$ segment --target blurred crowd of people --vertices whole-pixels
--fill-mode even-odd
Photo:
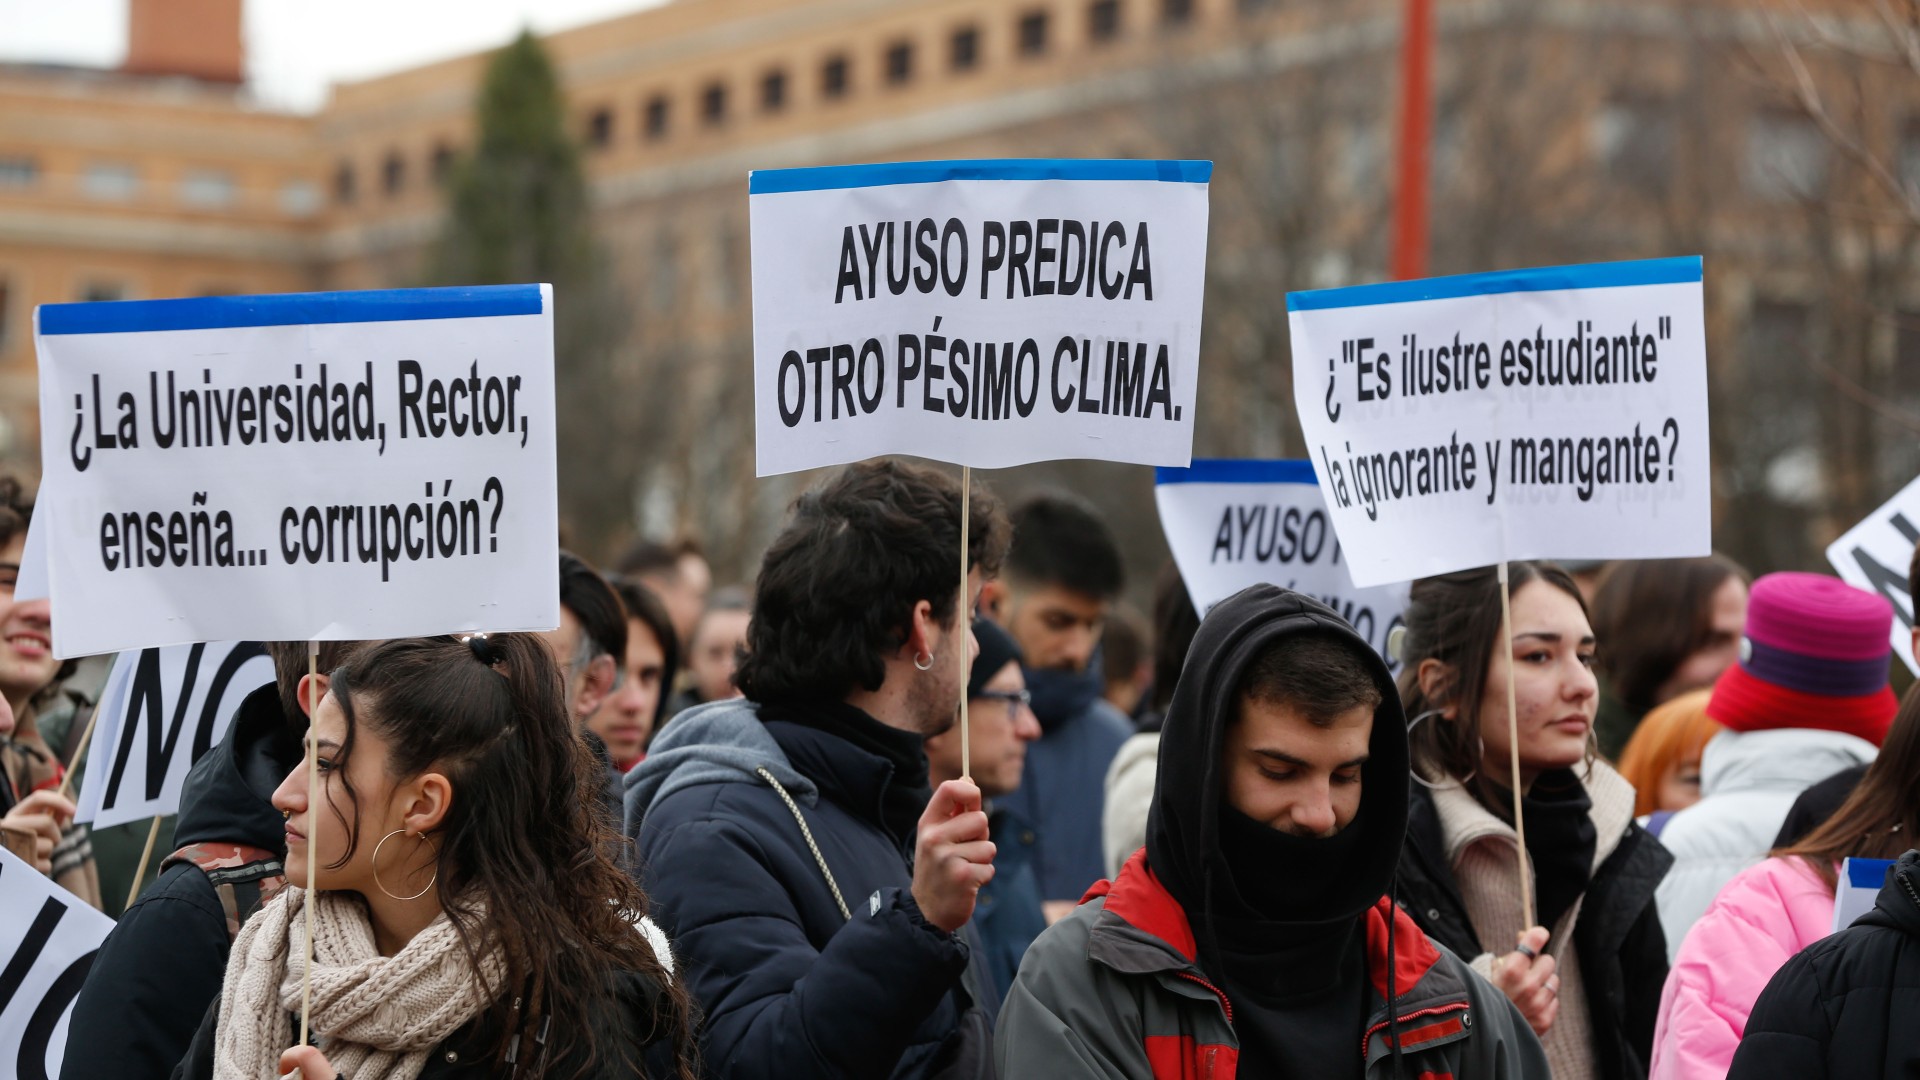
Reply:
[[[305,643],[271,643],[277,679],[245,700],[224,740],[195,764],[152,880],[124,913],[112,906],[141,861],[122,829],[89,833],[60,789],[100,683],[98,668],[52,659],[48,603],[11,601],[32,500],[16,482],[0,484],[1,837],[63,887],[119,918],[78,994],[62,1076],[444,1076],[985,1077],[1891,1077],[1920,1066],[1920,1034],[1896,1019],[1920,983],[1920,690],[1897,700],[1889,684],[1894,605],[1822,574],[1750,572],[1722,557],[1599,565],[1511,564],[1508,624],[1494,567],[1417,580],[1384,657],[1322,603],[1267,585],[1198,612],[1171,564],[1152,582],[1150,615],[1131,609],[1114,527],[1078,496],[1047,492],[1009,506],[938,471],[884,459],[847,467],[799,498],[748,587],[718,587],[697,545],[640,542],[602,572],[571,553],[560,556],[561,627],[551,632],[324,644],[312,676]],[[1834,933],[1839,867],[1845,858],[1897,859],[1872,912]]]

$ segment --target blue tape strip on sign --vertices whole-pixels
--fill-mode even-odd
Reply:
[[[38,311],[40,334],[64,335],[447,319],[539,314],[543,311],[540,285],[531,284],[187,298],[41,305]]]
[[[1541,268],[1374,284],[1288,293],[1288,311],[1310,311],[1524,292],[1540,292],[1701,282],[1704,264],[1699,256]]]
[[[1311,461],[1304,459],[1265,460],[1261,459],[1194,459],[1189,468],[1161,467],[1156,468],[1156,485],[1191,483],[1240,483],[1244,484],[1273,483],[1318,484]]]
[[[1850,857],[1844,861],[1849,884],[1856,888],[1876,890],[1884,886],[1888,871],[1894,864],[1895,860]]]
[[[988,180],[1155,181],[1208,184],[1213,162],[1192,160],[1059,159],[984,159],[851,165],[751,171],[749,179],[749,194],[762,194],[930,183],[958,180]]]

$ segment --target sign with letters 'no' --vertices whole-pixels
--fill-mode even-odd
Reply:
[[[274,664],[257,641],[161,647],[123,653],[116,658],[98,706],[100,712],[80,791],[76,819],[103,828],[177,812],[186,777],[193,764],[222,741],[242,700],[251,692],[274,681]]]
[[[990,469],[1064,457],[1181,466],[1190,459],[1195,417],[1211,162],[1197,161],[1006,160],[930,162],[755,171],[749,180],[754,310],[754,383],[757,471],[764,476],[900,453]]]
[[[1920,541],[1920,479],[1915,480],[1827,547],[1826,556],[1841,578],[1853,586],[1881,595],[1890,603],[1896,615],[1891,631],[1891,648],[1914,673],[1920,676],[1920,660],[1914,656],[1912,633],[1915,621],[1914,583],[1908,580],[1916,546]]]
[[[545,285],[502,286],[44,305],[36,311],[44,479],[33,528],[46,552],[54,653],[64,657],[197,641],[372,639],[463,631],[551,629],[558,621],[552,297]]]
[[[61,888],[18,857],[0,847],[0,951],[0,1075],[25,1080],[45,1080],[59,1075],[66,1045],[71,1010],[102,943],[114,925],[112,920]]]

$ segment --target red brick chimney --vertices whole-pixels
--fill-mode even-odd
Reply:
[[[128,52],[122,69],[129,74],[187,76],[218,83],[239,84],[244,80],[244,50],[242,34],[242,0],[129,0]]]

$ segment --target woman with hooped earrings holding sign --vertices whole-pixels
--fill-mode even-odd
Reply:
[[[319,759],[319,791],[309,791],[305,766],[291,771],[272,800],[287,818],[289,888],[241,928],[222,990],[175,1077],[269,1078],[298,1067],[305,1080],[373,1080],[456,1075],[692,1078],[688,998],[674,980],[665,939],[643,916],[647,898],[607,857],[607,827],[593,813],[600,772],[566,712],[560,673],[547,647],[531,634],[404,640],[376,644],[336,671],[310,731]],[[313,1046],[295,1046],[302,990],[305,910],[314,906]],[[307,882],[307,837],[316,836],[317,881]]]
[[[1592,669],[1596,644],[1586,608],[1573,579],[1551,562],[1511,563],[1511,641],[1502,648],[1501,585],[1492,567],[1415,581],[1397,647],[1415,776],[1408,834],[1398,870],[1398,898],[1423,930],[1456,951],[1509,996],[1542,1039],[1555,1079],[1645,1077],[1667,954],[1653,895],[1672,858],[1633,820],[1634,791],[1595,751],[1593,736],[1599,689]],[[1528,874],[1520,877],[1509,765],[1517,748]],[[1531,880],[1540,926],[1524,926],[1520,893]],[[1507,686],[1513,686],[1516,721],[1510,729]]]

